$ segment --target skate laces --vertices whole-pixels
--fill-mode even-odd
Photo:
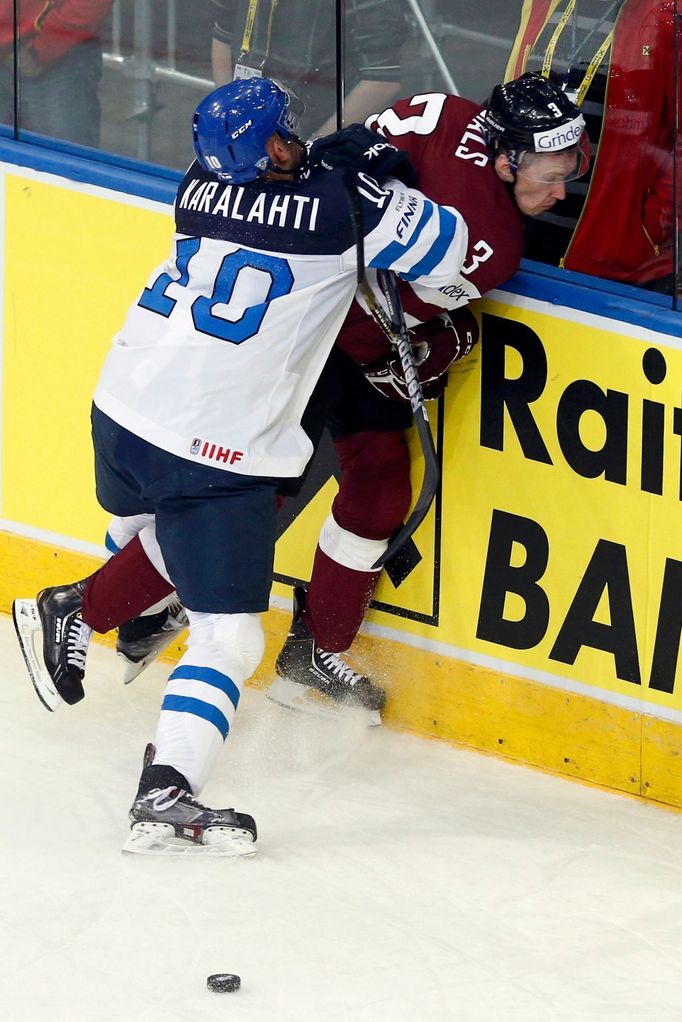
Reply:
[[[317,649],[318,658],[327,670],[344,683],[353,686],[362,680],[363,676],[356,672],[340,657],[336,653],[330,652],[324,652]]]
[[[143,797],[143,801],[151,802],[152,808],[157,811],[163,811],[173,807],[187,792],[175,786],[170,786],[164,789],[152,789]]]
[[[164,789],[153,789],[144,796],[144,801],[151,802],[152,808],[157,811],[163,811],[173,807],[177,803],[182,800],[183,803],[203,812],[215,812],[202,804],[189,793],[185,790],[174,786],[170,786]]]
[[[92,629],[79,616],[73,618],[69,625],[66,639],[67,651],[66,655],[68,664],[84,672],[87,649],[92,632]]]
[[[179,599],[175,599],[168,604],[167,609],[167,618],[166,627],[170,626],[175,628],[188,625],[188,619],[184,608]]]

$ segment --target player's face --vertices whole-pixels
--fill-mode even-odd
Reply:
[[[529,216],[536,216],[548,210],[558,201],[566,197],[566,182],[573,180],[585,173],[588,165],[589,158],[580,146],[569,150],[552,154],[522,153],[516,175],[514,195],[521,212]]]
[[[533,178],[517,174],[514,189],[514,196],[518,207],[523,214],[529,216],[536,216],[550,209],[556,202],[565,198],[566,194],[566,184],[565,177],[559,173],[555,181],[537,181]]]

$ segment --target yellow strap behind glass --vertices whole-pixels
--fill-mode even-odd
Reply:
[[[566,8],[553,33],[544,56],[542,68],[542,74],[545,78],[549,77],[550,72],[556,46],[561,35],[569,19],[575,8],[576,0],[570,0]]]
[[[249,0],[247,14],[241,46],[241,56],[248,54],[251,48],[252,37],[255,20],[260,0]],[[272,30],[274,17],[279,0],[271,0],[264,60],[269,56],[271,43]]]

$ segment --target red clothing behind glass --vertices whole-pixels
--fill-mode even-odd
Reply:
[[[675,0],[624,0],[616,21],[612,45],[603,124],[597,152],[590,187],[581,216],[563,260],[565,268],[619,281],[645,283],[673,273],[672,225],[673,221],[673,153],[675,138]],[[516,78],[524,71],[528,55],[552,10],[557,7],[555,0],[532,0],[506,78]]]
[[[56,63],[75,45],[98,37],[99,25],[112,6],[112,0],[40,0],[19,0],[17,15],[20,44],[29,46],[37,61],[46,66]],[[13,3],[9,0],[0,0],[0,54],[10,52],[13,47]]]

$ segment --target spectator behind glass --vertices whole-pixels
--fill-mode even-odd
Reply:
[[[18,128],[94,147],[99,147],[100,111],[98,87],[102,72],[102,47],[98,29],[114,0],[18,0],[16,17],[19,39],[18,77],[19,81]],[[6,124],[14,124],[14,3],[10,0],[0,0],[0,120]]]
[[[224,84],[235,78],[265,75],[281,80],[292,87],[305,104],[306,110],[301,130],[304,137],[336,131],[336,17],[334,0],[212,0],[216,13],[212,49],[212,68],[216,85]],[[345,83],[344,124],[362,121],[370,114],[385,108],[400,90],[400,49],[407,36],[408,28],[401,0],[345,0]]]
[[[581,107],[593,147],[591,176],[567,185],[567,198],[537,220],[527,224],[527,256],[588,274],[670,292],[673,278],[673,158],[676,94],[674,0],[544,0],[527,0],[507,72],[509,80],[528,70],[538,71],[560,85]]]

